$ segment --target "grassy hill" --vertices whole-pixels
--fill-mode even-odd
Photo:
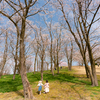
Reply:
[[[85,75],[82,75],[74,74],[75,71],[74,70],[70,71],[69,72],[67,68],[64,68],[60,70],[60,74],[56,74],[56,70],[54,76],[49,72],[51,71],[45,71],[44,74],[44,79],[43,83],[44,85],[46,78],[49,81],[50,85],[50,92],[46,94],[43,93],[44,88],[42,88],[42,94],[40,95],[39,96],[37,92],[38,88],[37,86],[39,79],[40,81],[40,73],[38,72],[35,73],[37,74],[29,73],[27,75],[28,79],[31,85],[33,92],[33,94],[36,100],[100,100],[100,95],[99,97],[100,91],[100,76],[96,76],[98,77],[99,86],[97,87],[92,87],[89,79],[87,79]],[[23,95],[23,88],[20,75],[16,75],[15,80],[11,79],[13,78],[13,75],[4,75],[0,80],[0,100],[24,100]]]

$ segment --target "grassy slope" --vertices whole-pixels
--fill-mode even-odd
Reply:
[[[100,91],[100,79],[98,75],[99,85],[98,87],[91,87],[91,84],[89,79],[87,79],[85,75],[78,75],[74,74],[74,71],[68,71],[67,68],[63,68],[65,69],[60,70],[60,74],[56,74],[56,71],[54,76],[50,73],[50,71],[45,71],[44,74],[44,78],[43,85],[44,83],[47,78],[50,84],[50,92],[47,94],[43,94],[43,93],[40,95],[37,94],[38,87],[37,86],[38,82],[40,79],[40,73],[32,74],[34,73],[28,73],[27,75],[30,83],[33,90],[33,94],[36,99],[39,100],[100,100],[100,95],[99,97]],[[12,80],[13,75],[4,75],[0,80],[0,100],[7,100],[12,98],[12,100],[19,100],[23,99],[23,89],[20,75],[16,75],[16,79],[14,80]],[[43,87],[42,91],[42,93],[44,89]],[[14,91],[16,92],[11,92]]]

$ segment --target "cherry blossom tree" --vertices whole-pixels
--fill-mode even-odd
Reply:
[[[76,50],[74,54],[73,61],[78,62],[79,67],[80,66],[83,66],[84,62],[83,63],[83,59],[81,55],[79,50]]]
[[[53,62],[52,51],[53,39],[53,35],[52,30],[53,32],[52,26],[53,28],[52,23],[52,19],[50,22],[46,22],[44,18],[45,23],[49,33],[50,41],[50,50],[49,48],[50,56],[51,67],[51,71],[54,76],[53,66]]]
[[[82,56],[84,60],[85,66],[85,67],[87,71],[90,75],[92,86],[98,86],[97,75],[96,77],[95,61],[93,55],[91,43],[90,38],[91,33],[93,33],[93,29],[92,28],[94,24],[95,26],[95,24],[100,18],[96,16],[99,14],[100,2],[96,3],[98,2],[94,2],[91,0],[79,0],[73,1],[73,0],[69,2],[70,1],[59,0],[55,0],[53,1],[52,1],[54,6],[62,12],[63,17],[65,21],[65,24],[68,30],[72,35],[74,37],[75,41],[77,44],[80,50]],[[86,49],[88,52],[89,58],[91,66],[91,71],[90,69],[86,62]],[[66,8],[70,7],[69,8],[69,9]],[[81,45],[80,43],[81,41]],[[84,49],[84,53],[83,51]]]
[[[64,46],[64,50],[67,60],[68,64],[68,68],[70,72],[71,71],[73,58],[73,53],[74,45],[73,47],[74,42],[71,37],[67,37],[69,36],[65,37],[66,38]]]
[[[53,43],[53,47],[52,45],[53,50],[52,55],[53,53],[52,57],[53,56],[54,67],[58,68],[57,69],[57,73],[59,74],[59,63],[62,59],[63,58],[62,47],[64,45],[63,42],[63,38],[62,29],[62,25],[61,27],[59,23],[55,23],[53,26],[53,38],[54,36]]]
[[[16,28],[16,31],[19,36],[20,40],[20,61],[19,59],[21,68],[20,71],[22,80],[24,91],[24,97],[29,99],[33,99],[33,95],[32,90],[30,86],[29,82],[26,75],[26,71],[25,58],[25,43],[24,45],[25,40],[26,26],[27,18],[29,18],[29,17],[37,14],[37,13],[42,11],[44,6],[45,6],[45,3],[43,6],[39,7],[37,3],[39,1],[37,0],[17,0],[19,1],[11,0],[3,0],[0,4],[0,14],[1,14],[9,19],[13,24]],[[49,2],[47,0],[47,3],[46,4]],[[17,18],[17,19],[15,18],[16,16]]]
[[[8,34],[7,30],[4,30],[5,32],[4,36],[5,34],[4,38],[5,40],[5,45],[4,49],[3,58],[1,61],[1,66],[0,75],[0,79],[3,74],[3,71],[6,63],[8,54],[7,55],[8,49]]]
[[[39,30],[36,31],[36,39],[38,51],[38,56],[40,57],[41,63],[41,79],[43,82],[43,68],[46,55],[46,51],[48,43],[48,34],[42,34],[45,33],[45,30],[42,29],[42,27],[40,27]]]

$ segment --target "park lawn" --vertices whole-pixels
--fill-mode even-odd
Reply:
[[[100,77],[98,74],[98,80],[99,86],[97,87],[92,87],[89,79],[87,79],[85,75],[82,75],[74,74],[75,71],[74,70],[70,71],[69,72],[67,68],[64,68],[60,70],[60,74],[56,74],[56,70],[54,76],[49,72],[51,71],[45,71],[44,74],[44,79],[43,83],[44,85],[46,78],[49,81],[50,85],[50,92],[46,94],[43,93],[44,87],[42,90],[42,94],[40,95],[39,96],[37,92],[38,88],[37,86],[39,79],[40,81],[40,73],[36,72],[36,74],[30,73],[27,74],[28,78],[32,88],[34,97],[37,100],[100,100]],[[0,80],[0,100],[24,100],[23,93],[23,88],[20,75],[16,75],[16,76],[15,80],[12,80],[13,75],[4,75]]]

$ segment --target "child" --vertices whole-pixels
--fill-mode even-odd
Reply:
[[[49,84],[47,79],[46,82],[44,85],[44,93],[48,93],[49,91]]]
[[[38,85],[36,86],[39,86],[38,91],[41,96],[41,94],[42,86],[42,84],[43,86],[42,81],[39,81]]]

